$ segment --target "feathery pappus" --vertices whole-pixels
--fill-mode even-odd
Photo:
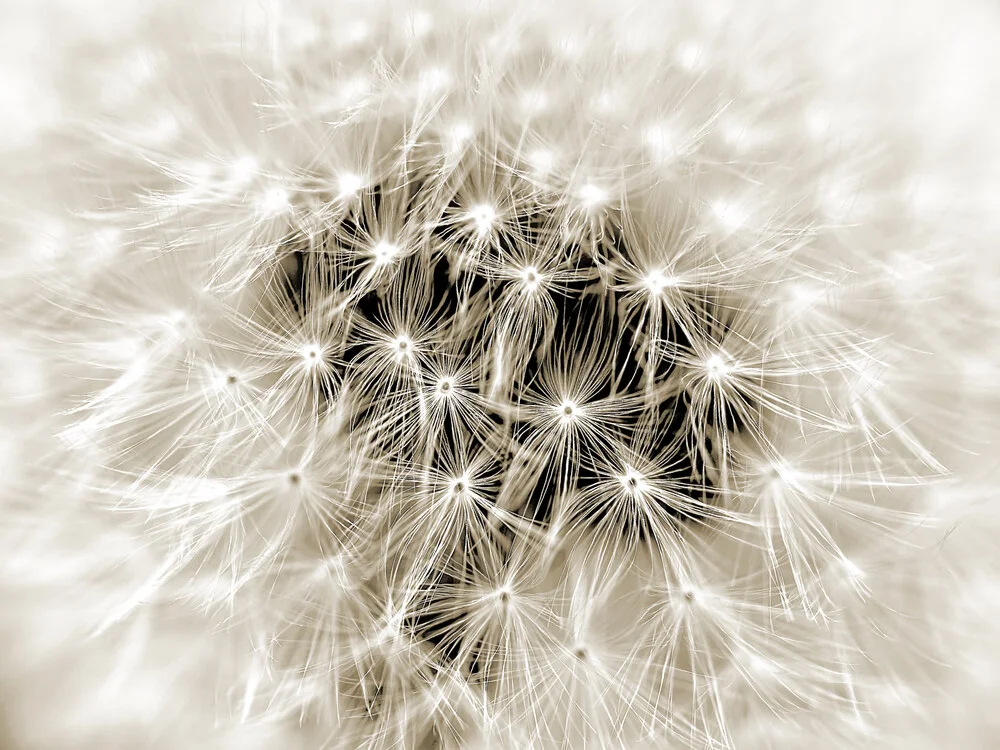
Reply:
[[[157,3],[73,52],[94,62],[62,74],[55,87],[89,91],[77,107],[25,136],[39,163],[11,167],[47,177],[30,209],[14,194],[5,205],[4,333],[0,369],[4,406],[1,582],[10,611],[0,619],[19,651],[0,685],[47,684],[38,674],[66,671],[59,709],[27,690],[8,722],[25,747],[292,747],[305,750],[511,748],[720,749],[900,747],[914,738],[905,718],[933,702],[934,687],[978,658],[970,643],[995,579],[973,557],[989,554],[997,399],[996,255],[977,198],[958,210],[942,198],[968,175],[929,147],[899,100],[877,96],[831,65],[821,9],[791,17],[802,5],[685,1],[530,5],[516,0],[408,2]]]

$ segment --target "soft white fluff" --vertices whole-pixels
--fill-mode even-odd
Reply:
[[[994,561],[998,340],[995,141],[970,139],[993,108],[973,87],[975,44],[1000,37],[1000,24],[988,8],[778,2],[367,2],[259,2],[164,3],[121,15],[113,3],[80,11],[39,4],[22,29],[49,29],[59,48],[43,73],[29,54],[8,67],[13,101],[37,89],[32,109],[10,120],[4,186],[2,498],[3,702],[11,747],[612,748],[946,747],[989,747],[998,577]],[[950,679],[966,686],[959,698],[939,695]],[[940,28],[968,43],[934,41]]]

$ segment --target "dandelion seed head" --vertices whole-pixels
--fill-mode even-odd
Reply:
[[[765,482],[775,486],[780,486],[785,484],[786,477],[790,478],[794,477],[794,469],[784,461],[780,459],[763,460],[755,467],[757,475],[762,478]]]
[[[264,215],[268,217],[275,217],[288,212],[291,208],[291,197],[290,193],[286,188],[279,186],[275,186],[267,189],[260,197],[258,201],[259,208]]]
[[[241,378],[235,371],[218,371],[214,376],[213,381],[216,390],[224,392],[233,390],[237,388],[241,385]]]
[[[191,193],[196,195],[212,186],[215,182],[218,165],[207,159],[192,159],[174,167],[181,180],[190,187]]]
[[[678,280],[661,268],[653,268],[644,275],[641,280],[642,287],[649,292],[650,295],[656,297],[662,294],[669,288],[677,286]]]
[[[760,654],[747,649],[743,649],[738,658],[746,670],[752,675],[755,680],[768,680],[773,679],[780,674],[780,665],[776,662]]]
[[[648,491],[648,486],[646,478],[643,474],[631,466],[627,466],[624,473],[616,478],[621,485],[625,493],[632,496],[641,497]]]
[[[500,613],[503,613],[513,606],[515,598],[513,589],[509,585],[505,584],[496,588],[491,595],[497,609]]]
[[[471,488],[471,484],[468,475],[463,474],[450,480],[449,491],[452,496],[457,497],[464,497]]]
[[[996,355],[985,354],[981,352],[974,352],[961,357],[960,368],[963,381],[970,388],[979,391],[990,388],[996,381],[997,375],[1000,371],[1000,364],[996,360]]]
[[[544,278],[540,273],[536,266],[530,265],[521,269],[518,274],[521,280],[524,290],[528,292],[533,292],[537,291],[543,282]]]
[[[573,401],[568,399],[563,401],[555,408],[561,421],[567,424],[575,422],[580,416],[580,407]]]
[[[890,257],[888,267],[889,274],[894,288],[899,295],[905,298],[916,295],[921,295],[932,282],[937,271],[933,263],[905,251],[894,251]]]
[[[286,35],[290,48],[298,52],[309,50],[321,40],[321,31],[320,26],[307,18],[298,16],[290,13],[290,17],[285,24],[287,28]]]
[[[719,353],[715,353],[707,358],[704,365],[708,378],[714,382],[719,382],[725,379],[729,376],[733,369],[732,365],[728,362],[726,357]]]
[[[911,171],[886,143],[886,159],[847,152],[856,109],[778,54],[766,35],[744,44],[721,3],[677,14],[670,40],[632,8],[593,36],[561,18],[546,26],[501,4],[457,4],[443,15],[419,9],[384,19],[335,8],[293,18],[280,2],[256,16],[267,57],[217,48],[232,64],[205,88],[213,94],[207,124],[198,110],[181,63],[122,73],[117,101],[142,114],[99,146],[157,176],[146,186],[113,177],[104,217],[33,221],[27,252],[46,262],[45,293],[43,329],[71,377],[58,399],[67,455],[98,446],[77,487],[134,524],[159,566],[127,611],[146,611],[144,601],[209,604],[199,616],[254,631],[245,720],[332,720],[348,746],[471,745],[477,738],[514,746],[640,746],[644,735],[678,748],[734,743],[741,735],[732,726],[759,705],[789,721],[861,711],[880,675],[873,633],[903,644],[922,611],[871,596],[895,545],[864,546],[904,530],[937,528],[907,503],[934,464],[918,412],[931,412],[912,372],[876,357],[892,351],[886,331],[941,290],[941,265],[910,227],[947,210],[948,182],[927,165]],[[992,393],[996,358],[949,352],[947,365],[979,399]],[[898,349],[932,349],[946,326],[928,314],[921,330]],[[831,294],[844,276],[862,302],[840,306]],[[921,506],[958,519],[959,508],[929,493]],[[844,592],[873,601],[863,613],[831,601]],[[47,273],[85,264],[79,283]],[[239,284],[218,277],[239,266]]]
[[[407,334],[400,334],[390,340],[389,345],[391,350],[398,361],[408,360],[412,358],[414,354],[415,348],[413,340]]]
[[[700,604],[702,601],[702,593],[697,588],[687,585],[680,588],[679,593],[679,600],[684,607],[694,606]]]
[[[444,376],[437,380],[435,387],[435,393],[438,398],[445,399],[450,398],[454,396],[456,386],[454,377],[449,376]]]
[[[382,267],[391,265],[396,261],[400,254],[400,249],[398,245],[383,240],[377,243],[372,250],[372,255],[376,267]]]
[[[657,41],[654,34],[645,26],[636,24],[627,24],[618,34],[621,47],[626,51],[635,54],[641,54],[649,51],[655,45]]]
[[[311,343],[302,347],[299,354],[303,365],[307,370],[315,369],[321,366],[324,360],[325,350],[321,344]]]
[[[339,175],[337,179],[338,197],[342,200],[353,197],[364,187],[365,181],[360,175],[350,172],[346,172]]]
[[[197,333],[197,324],[192,314],[186,310],[179,308],[171,308],[150,317],[149,322],[158,335],[164,336],[169,340],[180,342],[190,341]]]
[[[577,194],[582,206],[586,209],[593,209],[601,205],[607,201],[609,197],[607,191],[592,183],[588,183],[579,189]]]
[[[474,206],[470,209],[467,215],[468,220],[472,222],[480,235],[486,235],[491,233],[497,219],[497,213],[495,207],[486,203],[482,203]]]

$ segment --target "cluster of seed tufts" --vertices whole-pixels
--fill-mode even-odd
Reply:
[[[911,242],[904,189],[864,140],[879,130],[830,115],[807,72],[808,54],[728,20],[717,3],[649,3],[649,17],[589,8],[602,26],[457,3],[446,13],[303,4],[262,21],[268,42],[256,57],[224,45],[142,51],[108,93],[111,112],[94,121],[108,200],[52,225],[36,299],[24,301],[24,319],[55,343],[66,386],[61,466],[86,466],[73,479],[87,506],[132,534],[147,563],[138,590],[104,612],[98,630],[132,627],[138,612],[171,605],[205,618],[205,630],[233,633],[237,677],[225,692],[239,718],[319,727],[322,748],[733,748],[737,729],[825,718],[849,739],[864,735],[866,702],[892,692],[896,676],[877,667],[878,639],[912,643],[906,624],[919,618],[892,599],[927,521],[914,496],[944,469],[908,416],[906,370],[893,364],[920,347],[893,343],[892,325],[912,312],[887,279],[901,262],[915,289],[934,280],[892,253]],[[143,114],[143,126],[120,117],[123,99]]]

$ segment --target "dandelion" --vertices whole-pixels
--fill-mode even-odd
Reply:
[[[0,556],[0,582],[21,598],[30,586],[91,596],[81,615],[79,647],[122,636],[121,665],[104,694],[141,672],[146,643],[177,618],[213,645],[199,680],[216,687],[210,725],[185,747],[241,730],[272,744],[321,748],[743,748],[778,722],[789,735],[808,725],[826,746],[872,747],[891,695],[920,695],[945,673],[954,642],[948,576],[965,574],[946,554],[958,523],[983,510],[981,459],[995,433],[989,352],[960,351],[959,328],[980,331],[992,300],[951,288],[980,272],[979,248],[948,239],[955,177],[916,159],[919,127],[887,121],[865,91],[825,70],[812,26],[761,8],[684,2],[533,8],[518,2],[392,6],[298,0],[251,12],[211,2],[178,27],[164,10],[149,11],[170,33],[100,73],[100,94],[37,160],[46,170],[78,163],[63,195],[11,221],[16,256],[1,280],[17,335],[5,333],[3,465],[36,462],[3,478],[12,553]],[[88,549],[73,577],[55,565],[24,572],[83,517],[90,547],[125,538],[127,564]],[[29,407],[45,412],[19,447],[15,425]]]

